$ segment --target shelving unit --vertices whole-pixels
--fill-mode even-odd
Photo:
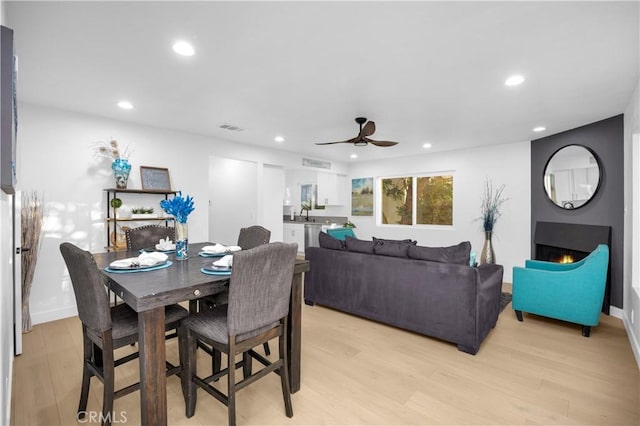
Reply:
[[[126,244],[123,246],[119,245],[117,236],[118,222],[165,222],[165,226],[169,226],[169,223],[175,219],[170,216],[166,216],[151,218],[117,218],[115,211],[111,206],[111,200],[118,198],[118,194],[139,194],[164,196],[164,199],[167,200],[169,195],[176,194],[176,191],[161,191],[147,190],[127,189],[109,188],[104,190],[107,196],[106,209],[106,237],[107,243],[106,248],[108,251],[121,250],[126,248]],[[113,241],[112,239],[113,232]]]

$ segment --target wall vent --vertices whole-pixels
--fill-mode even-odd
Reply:
[[[232,124],[226,123],[223,124],[218,127],[229,131],[240,132],[247,130],[245,129],[240,127]]]

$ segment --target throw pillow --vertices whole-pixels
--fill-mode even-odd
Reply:
[[[375,242],[377,241],[390,242],[394,242],[409,243],[415,245],[417,244],[417,241],[409,239],[398,240],[390,239],[386,239],[373,237],[373,241]]]
[[[347,236],[345,239],[346,249],[349,251],[371,254],[375,253],[374,252],[374,241],[361,240]]]
[[[338,250],[343,250],[345,247],[344,242],[336,238],[335,238],[324,232],[319,232],[319,243],[320,247],[329,249]]]
[[[466,241],[458,244],[458,245],[446,247],[432,247],[416,246],[410,245],[408,249],[408,257],[415,259],[432,261],[444,263],[448,263],[465,265],[469,265],[470,259],[470,254],[471,246],[470,242]]]
[[[403,241],[384,240],[380,239],[374,239],[374,253],[378,255],[406,258],[408,257],[408,250],[411,245],[411,240]]]

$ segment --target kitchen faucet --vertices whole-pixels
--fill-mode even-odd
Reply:
[[[309,208],[305,205],[303,204],[301,207],[300,216],[302,217],[303,210],[304,211],[306,211],[306,216],[305,221],[309,222]]]

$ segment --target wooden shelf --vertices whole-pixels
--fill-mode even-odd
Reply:
[[[131,222],[152,221],[171,221],[176,220],[171,216],[167,216],[167,217],[145,218],[107,218],[104,220],[108,221],[113,222],[115,221],[120,222]]]
[[[161,195],[176,194],[178,191],[155,190],[128,189],[106,188],[102,190],[104,191],[114,193],[120,193],[143,194],[163,194]]]

